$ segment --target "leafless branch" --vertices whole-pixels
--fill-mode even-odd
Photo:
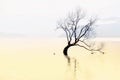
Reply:
[[[91,31],[92,33],[92,27],[95,22],[96,22],[96,18],[92,19],[94,18],[92,18],[88,20],[87,19],[85,24],[81,26],[80,24],[83,19],[84,21],[84,17],[86,20],[85,15],[80,8],[80,10],[79,10],[78,10],[75,12],[69,13],[68,17],[63,21],[64,22],[60,24],[58,23],[59,28],[63,29],[64,33],[65,32],[68,44],[67,45],[64,49],[63,52],[65,56],[69,59],[69,56],[67,55],[67,51],[69,47],[74,46],[78,46],[83,48],[89,51],[94,52],[99,51],[97,52],[104,53],[100,50],[102,50],[102,46],[96,49],[92,49],[91,47],[92,46],[88,44],[83,40],[81,39],[86,39],[90,38],[88,37],[90,34]],[[84,44],[85,45],[79,44],[77,43],[80,42]],[[87,37],[89,38],[86,38]]]
[[[94,49],[90,49],[88,46],[88,48],[82,45],[78,44],[75,45],[83,48],[89,51],[91,51],[92,54],[96,51],[104,54],[104,52],[100,50],[103,48]]]

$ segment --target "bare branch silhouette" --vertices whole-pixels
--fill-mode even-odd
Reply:
[[[92,18],[88,20],[86,20],[85,24],[82,24],[83,19],[85,22],[86,17],[85,19],[85,13],[80,9],[78,10],[76,10],[76,12],[69,13],[68,17],[62,22],[59,22],[58,24],[59,28],[60,28],[65,32],[67,40],[67,45],[63,50],[63,52],[65,56],[68,60],[69,62],[70,58],[68,55],[68,49],[72,46],[78,46],[83,48],[91,52],[92,53],[96,52],[105,53],[102,51],[101,50],[103,46],[100,47],[96,49],[91,48],[92,45],[88,44],[87,44],[85,40],[89,39],[90,34],[93,30],[93,27],[92,27],[96,21],[96,18]],[[83,43],[84,44],[79,44],[79,42]]]

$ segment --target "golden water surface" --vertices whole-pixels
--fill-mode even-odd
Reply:
[[[69,49],[69,54],[71,57],[72,58],[76,58],[77,63],[76,68],[76,73],[74,73],[73,69],[75,68],[71,65],[75,65],[72,62],[69,66],[66,59],[63,55],[62,52],[62,50],[67,42],[63,39],[59,38],[33,38],[25,37],[27,38],[11,37],[0,37],[0,80],[120,80],[120,42],[118,38],[116,39],[103,39],[99,40],[105,43],[103,51],[106,53],[104,55],[99,53],[93,54],[89,54],[89,52],[82,49],[78,47],[73,47]]]

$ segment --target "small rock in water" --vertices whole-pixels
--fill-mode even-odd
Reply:
[[[52,54],[55,55],[55,53]]]

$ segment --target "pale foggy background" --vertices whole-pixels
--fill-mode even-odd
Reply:
[[[53,37],[60,36],[56,30],[56,24],[58,20],[64,18],[67,14],[69,12],[74,10],[78,7],[80,7],[88,13],[86,14],[98,16],[99,20],[98,27],[96,28],[97,36],[102,37],[120,37],[120,14],[120,8],[119,10],[120,4],[119,6],[120,1],[118,0],[0,0],[0,36],[22,36],[30,36],[49,37]]]

